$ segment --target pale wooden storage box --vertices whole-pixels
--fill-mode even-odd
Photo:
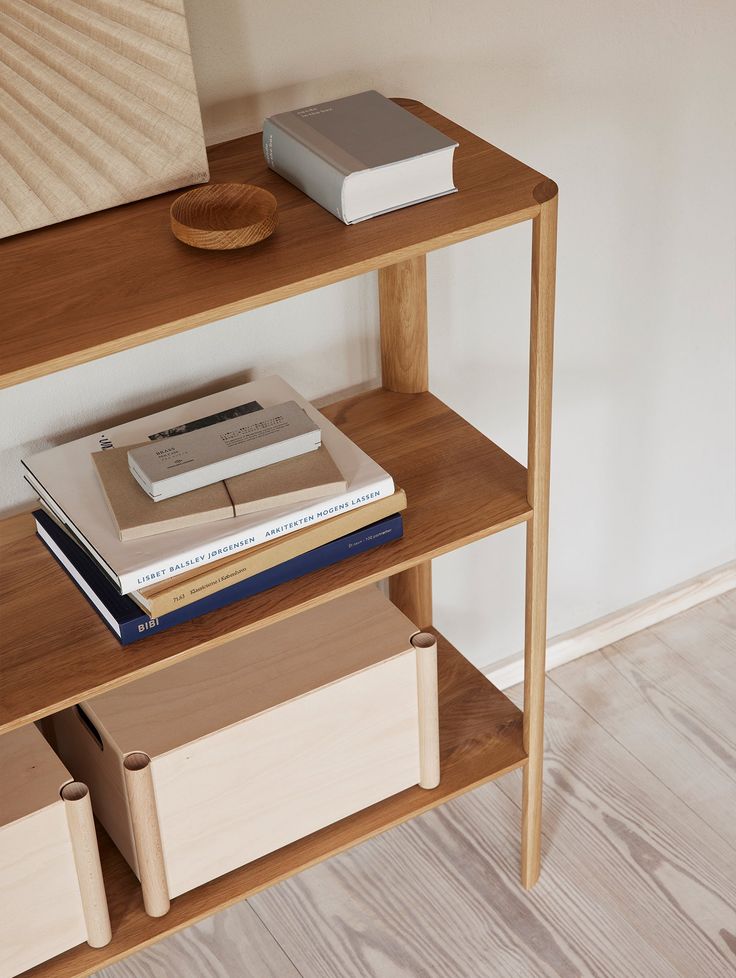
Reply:
[[[167,912],[169,899],[411,786],[435,787],[438,779],[436,649],[432,635],[416,641],[417,628],[373,586],[302,613],[95,698],[54,717],[57,748],[74,774],[90,785],[96,814],[141,881],[146,909],[155,916]]]
[[[93,820],[86,786],[73,782],[70,774],[33,724],[0,736],[0,766],[3,788],[0,798],[0,930],[0,978],[10,978],[85,941],[99,947],[110,941],[109,919],[102,886]]]

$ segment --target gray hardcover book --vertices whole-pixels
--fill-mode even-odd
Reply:
[[[345,223],[349,224],[455,191],[452,172],[452,163],[456,142],[375,91],[369,91],[347,97],[276,115],[266,120],[263,133],[264,155],[269,166]]]

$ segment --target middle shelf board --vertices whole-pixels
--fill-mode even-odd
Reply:
[[[441,765],[441,783],[436,789],[410,788],[174,899],[168,915],[151,919],[143,912],[140,885],[105,833],[99,829],[101,852],[113,933],[112,944],[97,950],[84,944],[26,972],[22,978],[84,978],[119,959],[259,891],[526,763],[522,742],[522,712],[462,656],[451,644],[438,634]]]
[[[324,407],[322,411],[386,469],[408,496],[404,538],[356,558],[317,572],[123,648],[33,533],[33,522],[29,516],[0,523],[0,559],[6,578],[0,646],[0,733],[36,719],[243,634],[386,577],[529,518],[526,469],[430,393],[399,394],[378,389]]]

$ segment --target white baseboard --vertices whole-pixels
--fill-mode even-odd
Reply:
[[[611,644],[711,598],[736,588],[736,561],[731,561],[627,607],[550,639],[547,648],[547,671]],[[523,652],[488,666],[485,672],[487,678],[500,689],[507,689],[523,680]]]

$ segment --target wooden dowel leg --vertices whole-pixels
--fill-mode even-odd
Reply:
[[[420,393],[428,390],[428,337],[426,256],[422,255],[379,270],[379,293],[382,373],[384,389],[402,393]],[[392,576],[389,582],[390,599],[418,628],[429,628],[432,623],[431,562],[427,562]]]
[[[544,569],[541,565],[546,559],[539,551],[545,549],[545,542],[539,539],[541,533],[535,531],[533,519],[528,523],[526,557],[527,565],[526,602],[528,611],[526,617],[524,703],[524,744],[528,759],[523,774],[521,860],[521,882],[526,889],[533,887],[538,879],[541,866],[542,793],[543,777],[544,729],[543,719],[545,671],[545,647],[544,622],[540,620],[541,613],[540,604],[544,606]]]
[[[378,274],[381,339],[382,382],[385,389],[405,393],[416,393],[428,390],[428,346],[426,272],[426,257],[422,255],[379,270]]]
[[[528,758],[523,777],[521,858],[521,880],[524,887],[531,888],[537,881],[540,871],[543,762],[544,742],[544,698],[546,643],[547,567],[554,304],[557,208],[556,186],[541,185],[540,214],[533,220],[528,473],[528,497],[534,513],[527,526],[526,570],[525,657],[523,739]]]
[[[111,927],[89,792],[87,786],[81,782],[71,782],[62,788],[61,795],[64,802],[87,933],[87,943],[97,949],[105,946],[111,941]]]
[[[437,641],[433,634],[426,632],[420,632],[412,638],[412,644],[416,650],[418,705],[420,774],[419,786],[426,789],[433,789],[440,784],[440,756],[437,659]]]
[[[149,757],[140,751],[126,756],[124,762],[124,777],[130,811],[144,905],[147,915],[154,917],[164,916],[169,910],[170,905],[156,805]]]
[[[426,629],[432,627],[432,586],[431,561],[426,561],[397,574],[389,578],[389,598],[418,628]]]

